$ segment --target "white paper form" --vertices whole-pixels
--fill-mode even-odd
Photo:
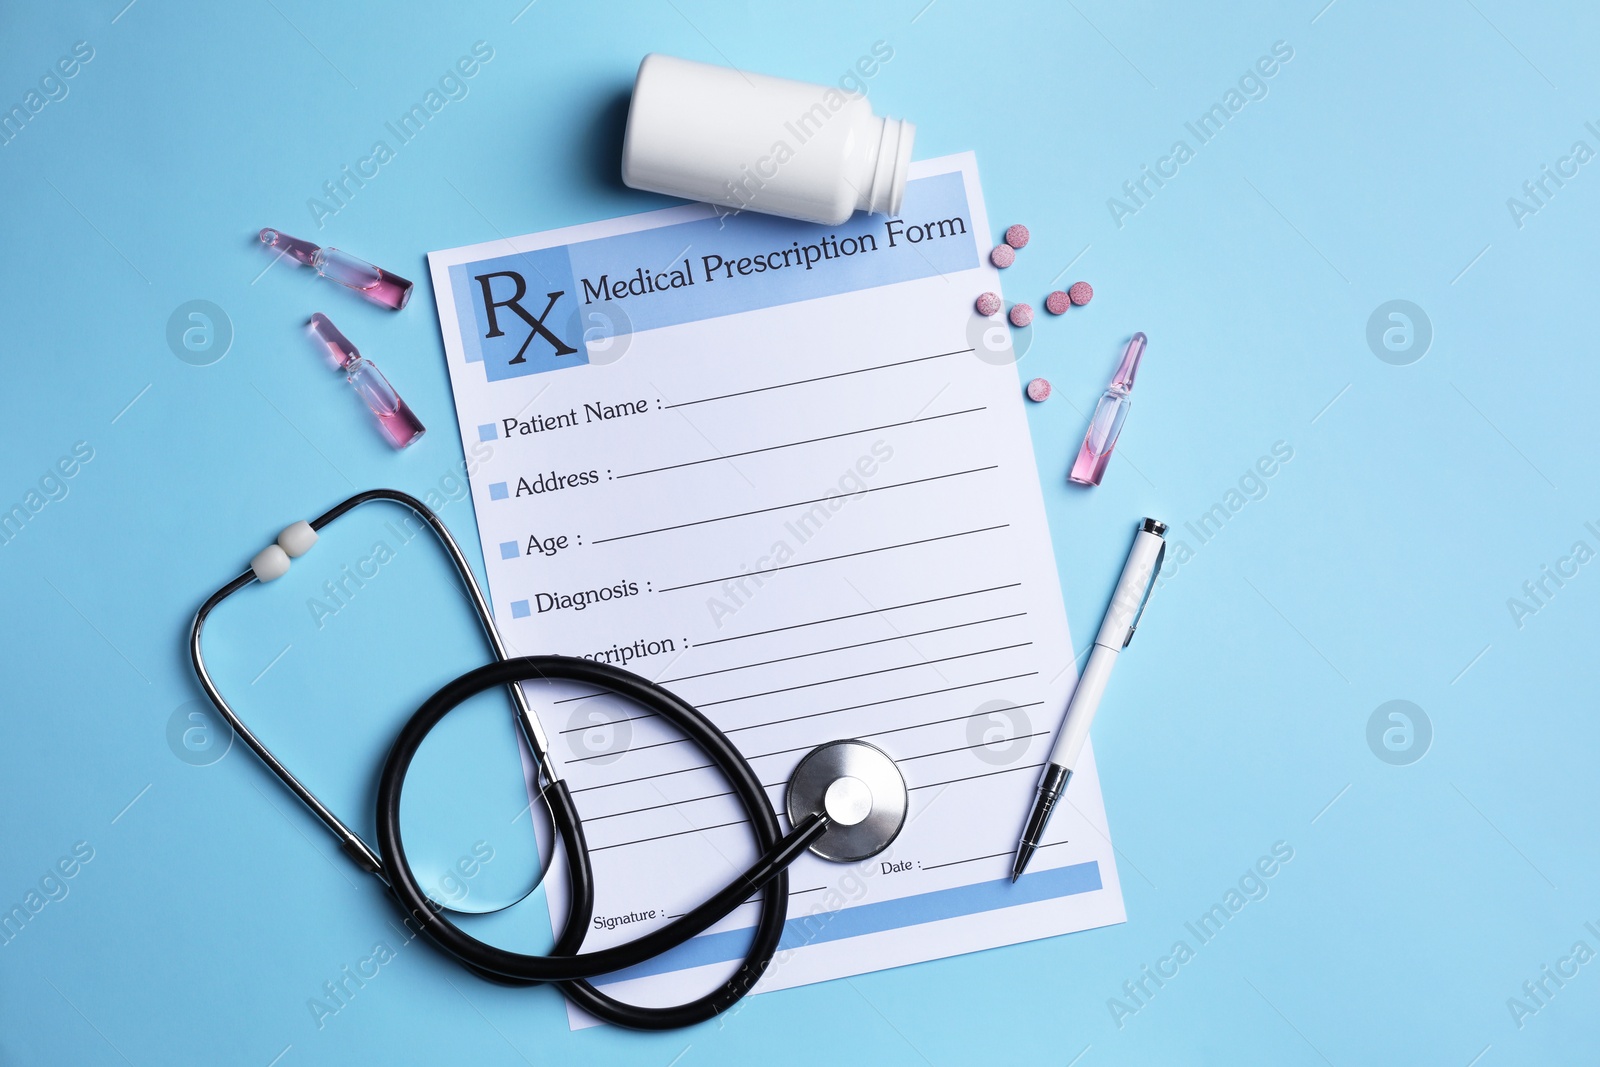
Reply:
[[[1092,752],[1086,754],[1026,876],[1009,883],[1012,852],[1076,673],[1010,341],[974,351],[974,296],[1001,286],[986,257],[989,228],[971,154],[915,164],[900,217],[860,216],[831,228],[689,206],[431,254],[430,260],[496,620],[517,652],[581,655],[643,673],[702,709],[749,757],[781,818],[786,779],[809,748],[837,738],[864,738],[896,758],[910,790],[909,818],[899,839],[877,858],[843,866],[806,855],[792,869],[789,919],[779,955],[756,990],[782,988],[1123,921],[1125,914]],[[621,943],[690,909],[757,856],[730,789],[692,744],[638,707],[578,685],[527,685],[586,824],[598,891],[587,949]],[[752,902],[675,952],[600,983],[615,995],[649,1005],[698,997],[737,968],[757,910]],[[556,923],[565,919],[560,877],[549,894]]]

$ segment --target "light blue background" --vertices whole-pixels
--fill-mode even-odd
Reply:
[[[873,1063],[1554,1063],[1593,1059],[1600,962],[1590,963],[1519,1029],[1505,1003],[1600,922],[1594,783],[1600,564],[1589,564],[1519,629],[1506,603],[1598,520],[1592,296],[1600,163],[1590,163],[1519,229],[1505,203],[1600,119],[1592,8],[1473,0],[1172,6],[1099,0],[1015,7],[959,1],[722,7],[699,1],[338,6],[279,0],[224,4],[8,4],[0,16],[0,103],[9,108],[80,39],[96,56],[0,155],[0,285],[6,313],[0,503],[9,509],[78,440],[95,456],[0,554],[5,710],[0,762],[0,901],[9,907],[80,839],[96,856],[0,955],[0,1061],[98,1063],[803,1063],[841,1056]],[[198,694],[183,647],[191,611],[284,523],[373,484],[448,495],[460,456],[424,252],[663,205],[615,179],[625,96],[638,57],[652,49],[820,81],[836,80],[880,39],[895,55],[870,82],[877,109],[918,123],[917,156],[976,149],[993,223],[1027,222],[1035,237],[1003,279],[1012,300],[1082,277],[1097,287],[1092,305],[1038,325],[1023,371],[1051,378],[1056,396],[1029,411],[1075,638],[1088,642],[1138,516],[1195,520],[1280,440],[1295,457],[1159,590],[1094,733],[1130,918],[1123,926],[757,998],[718,1022],[671,1035],[569,1031],[553,991],[496,988],[411,945],[319,1032],[304,1002],[389,931],[386,898],[241,748],[198,768],[168,748],[167,721]],[[438,561],[407,549],[332,640],[300,643],[251,686],[282,645],[269,620],[233,619],[234,676],[308,775],[348,808],[368,805],[373,769],[394,721],[478,653]],[[433,432],[395,456],[298,329],[321,308],[378,362]],[[1295,52],[1268,87],[1119,230],[1105,206],[1280,39]],[[495,58],[320,231],[305,206],[480,39]],[[398,315],[267,259],[252,235],[263,224],[347,248],[422,283]],[[1080,493],[1062,479],[1092,403],[1131,330],[1152,338],[1125,439],[1103,488]],[[1279,840],[1295,858],[1119,1030],[1106,1006]],[[236,333],[225,359],[202,368],[178,360],[164,340],[168,315],[193,298],[220,304]],[[1366,743],[1367,718],[1389,699],[1415,701],[1433,723],[1431,750],[1408,767],[1380,762]],[[1419,363],[1393,367],[1367,348],[1367,317],[1392,298],[1425,308],[1435,338]],[[291,676],[326,699],[318,707],[269,699]],[[444,517],[468,536],[471,506],[457,496]]]

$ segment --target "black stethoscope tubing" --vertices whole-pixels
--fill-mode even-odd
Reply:
[[[497,660],[455,678],[430,697],[401,728],[386,760],[377,795],[378,851],[371,848],[274,755],[228,704],[206,669],[200,641],[207,617],[223,600],[258,579],[249,569],[213,593],[196,613],[189,639],[191,659],[202,687],[223,718],[274,774],[339,838],[342,847],[355,863],[387,884],[399,905],[423,933],[466,968],[487,979],[518,984],[558,983],[567,997],[599,1019],[626,1027],[650,1030],[671,1029],[702,1022],[726,1010],[747,993],[773,960],[783,933],[788,899],[788,866],[831,826],[825,814],[811,814],[784,836],[762,786],[746,758],[714,724],[691,705],[643,677],[610,665],[564,656],[509,657],[467,561],[442,521],[422,500],[398,490],[378,489],[355,494],[308,522],[316,532],[362,504],[383,500],[404,505],[426,522],[443,545],[471,599]],[[641,937],[603,951],[580,952],[595,907],[593,872],[582,824],[569,790],[548,758],[546,738],[518,683],[535,679],[577,681],[629,698],[674,726],[700,747],[729,782],[749,820],[760,858],[727,886],[688,913]],[[565,854],[570,900],[568,919],[549,955],[525,954],[490,945],[465,932],[422,890],[406,858],[400,826],[400,805],[407,773],[420,744],[449,712],[472,696],[502,684],[509,687],[522,730],[546,783],[541,792]],[[677,947],[709,927],[759,892],[762,900],[751,943],[735,975],[704,996],[675,1006],[655,1008],[625,1003],[600,991],[588,979],[632,967]]]
[[[760,782],[745,757],[722,732],[693,706],[644,678],[612,666],[565,656],[528,656],[495,662],[475,669],[446,684],[415,712],[398,734],[384,766],[377,791],[377,834],[379,850],[392,892],[406,914],[446,952],[481,975],[521,983],[558,983],[572,1001],[603,1020],[638,1029],[671,1029],[703,1021],[727,1009],[749,991],[773,959],[784,928],[788,895],[788,865],[828,828],[826,816],[813,814],[784,837]],[[544,792],[565,854],[571,904],[563,931],[549,955],[518,953],[477,939],[450,920],[424,892],[406,859],[400,824],[401,799],[407,771],[423,741],[444,716],[471,696],[504,684],[535,680],[581,682],[616,693],[655,713],[697,743],[729,781],[750,822],[761,858],[724,888],[691,911],[664,926],[620,946],[584,953],[578,952],[592,918],[594,896],[593,874],[582,824],[565,781],[556,780]],[[600,991],[586,979],[650,961],[700,933],[759,891],[760,913],[750,947],[734,976],[700,999],[669,1007],[653,1008],[624,1003]]]

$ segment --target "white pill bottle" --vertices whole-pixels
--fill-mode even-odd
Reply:
[[[915,129],[912,122],[876,117],[865,96],[839,88],[765,76],[652,53],[640,64],[630,106],[622,158],[622,180],[631,187],[710,203],[736,211],[748,210],[830,225],[842,224],[857,210],[895,215],[901,210]]]

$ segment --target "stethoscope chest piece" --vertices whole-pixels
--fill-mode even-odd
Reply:
[[[826,812],[832,825],[809,848],[814,854],[833,862],[854,862],[875,856],[895,840],[904,824],[908,806],[907,786],[893,759],[876,747],[860,740],[839,740],[817,747],[802,759],[789,780],[786,803],[791,826],[818,812]]]

